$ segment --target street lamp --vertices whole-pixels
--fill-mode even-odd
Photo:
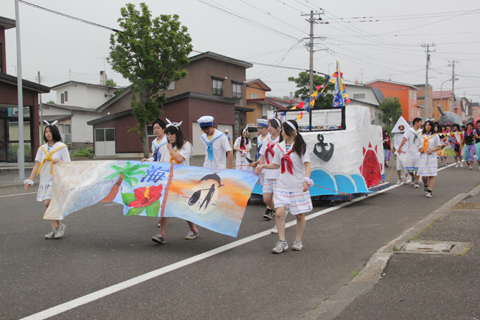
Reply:
[[[451,77],[450,79],[445,80],[441,85],[441,98],[440,105],[442,108],[443,110],[443,90],[442,88],[444,83],[449,82],[447,81],[452,81]],[[455,78],[455,81],[459,80],[459,78]],[[453,102],[453,96],[452,98],[452,104]],[[444,111],[446,111],[445,109]]]

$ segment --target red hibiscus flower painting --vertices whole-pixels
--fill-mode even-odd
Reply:
[[[159,200],[162,194],[163,189],[163,185],[159,185],[157,186],[142,187],[140,188],[134,189],[134,193],[122,193],[122,198],[125,204],[131,208],[127,214],[127,216],[136,215],[140,215],[145,209],[147,216],[157,217],[159,212],[160,204]]]

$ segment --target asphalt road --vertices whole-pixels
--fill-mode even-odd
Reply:
[[[478,168],[473,171],[451,168],[441,171],[431,199],[424,198],[423,187],[415,189],[410,185],[391,189],[378,195],[365,197],[330,211],[329,203],[315,203],[313,213],[324,212],[309,220],[304,235],[304,251],[275,255],[270,252],[278,236],[265,233],[275,223],[262,221],[264,206],[258,201],[248,205],[238,238],[234,239],[200,228],[200,236],[192,242],[184,239],[188,229],[186,222],[172,218],[167,234],[167,244],[159,245],[149,240],[157,231],[157,219],[145,217],[124,217],[118,204],[100,204],[72,214],[65,219],[67,230],[64,239],[46,240],[42,237],[49,229],[49,222],[42,220],[44,209],[43,204],[35,202],[34,188],[28,193],[18,188],[0,190],[0,319],[17,319],[33,315],[33,319],[43,319],[37,313],[67,303],[52,319],[298,319],[353,279],[354,274],[362,269],[373,253],[459,193],[467,192],[480,182]],[[158,270],[160,275],[139,283],[125,284],[124,289],[105,295],[98,291]],[[295,226],[287,228],[287,239],[291,245],[295,235]],[[78,307],[68,302],[81,297]],[[83,296],[95,293],[89,301]],[[392,172],[391,182],[397,181]]]

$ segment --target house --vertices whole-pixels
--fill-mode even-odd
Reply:
[[[382,91],[373,87],[371,87],[355,84],[357,85],[347,84],[345,86],[349,97],[353,104],[354,104],[370,108],[371,125],[383,125],[382,120],[382,113],[379,107],[380,103],[384,98]]]
[[[478,102],[470,102],[470,118],[474,120],[476,120],[479,116],[480,118],[480,103]]]
[[[397,97],[399,100],[403,110],[402,115],[407,121],[413,121],[414,118],[421,117],[423,116],[423,106],[417,105],[417,94],[418,88],[412,85],[404,83],[396,82],[388,80],[375,80],[365,84],[365,86],[373,87],[382,91],[384,97]]]
[[[246,80],[246,69],[252,67],[250,63],[210,52],[205,52],[189,58],[190,64],[184,67],[188,73],[187,77],[171,84],[167,89],[161,92],[165,94],[167,101],[161,108],[163,112],[161,118],[177,122],[183,121],[182,130],[188,140],[194,144],[192,155],[204,154],[199,138],[202,133],[196,120],[204,115],[212,115],[215,119],[215,124],[220,131],[227,129],[237,135],[246,124],[246,113],[254,110],[246,106],[245,84]],[[129,88],[98,107],[103,117],[87,122],[94,127],[95,156],[142,157],[143,146],[136,132],[127,132],[137,124],[130,107],[131,93]],[[149,127],[149,141],[153,140],[153,130]]]
[[[69,144],[71,149],[86,148],[93,147],[93,127],[87,124],[88,121],[101,117],[100,106],[114,97],[117,88],[108,86],[87,83],[76,81],[68,81],[52,87],[51,89],[56,91],[58,103],[54,104],[43,103],[41,109],[41,118],[50,122],[54,120],[58,120],[58,127],[64,142]],[[102,70],[100,73],[100,83],[105,82],[105,74]]]
[[[433,87],[429,85],[428,86],[427,92],[428,96],[428,102],[427,100],[428,105],[426,109],[426,119],[430,119],[434,118],[434,108],[436,108],[433,101]],[[415,86],[419,89],[417,93],[417,105],[425,107],[425,84],[415,84]],[[423,112],[422,115],[423,117]]]
[[[19,145],[18,124],[18,100],[17,77],[7,74],[6,45],[5,30],[15,28],[15,20],[9,19],[4,17],[0,17],[0,162],[17,162],[17,150]],[[22,79],[23,100],[24,130],[25,161],[30,162],[34,161],[35,153],[43,139],[43,134],[39,134],[38,128],[39,121],[38,116],[39,112],[38,97],[39,93],[46,93],[50,92],[50,88],[39,84]]]

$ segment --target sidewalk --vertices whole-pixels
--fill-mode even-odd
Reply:
[[[468,193],[459,195],[431,214],[427,218],[375,253],[364,269],[355,277],[353,281],[306,315],[304,319],[450,319],[480,319],[480,252],[478,248],[480,241],[480,185]]]

